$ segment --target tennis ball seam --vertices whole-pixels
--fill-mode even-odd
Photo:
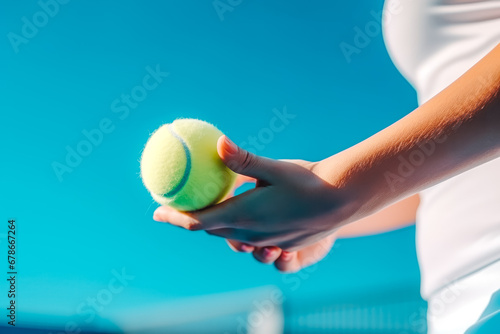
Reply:
[[[168,124],[167,129],[181,144],[184,150],[186,158],[186,165],[183,176],[177,185],[173,189],[162,195],[165,197],[171,197],[176,195],[187,183],[191,170],[191,154],[189,148],[183,138],[176,133],[172,126],[174,124]]]
[[[162,205],[167,205],[181,211],[191,211],[200,209],[221,201],[231,189],[237,175],[229,169],[220,158],[217,152],[216,142],[223,133],[213,125],[207,122],[195,119],[176,119],[170,124],[164,124],[151,134],[144,149],[141,159],[141,176],[146,187],[155,201]]]

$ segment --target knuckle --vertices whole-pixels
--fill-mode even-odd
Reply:
[[[190,231],[198,231],[202,229],[202,224],[200,222],[193,220],[192,220],[188,222],[186,226],[186,229]]]
[[[284,243],[280,243],[279,247],[284,251],[287,252],[291,252],[289,253],[296,251],[298,247],[292,242],[282,242]]]
[[[241,162],[241,166],[242,170],[246,170],[252,168],[255,158],[254,160],[253,154],[247,151],[244,151],[243,159]]]
[[[267,264],[271,262],[271,260],[265,257],[261,254],[258,252],[254,252],[253,256],[257,261],[262,263]]]

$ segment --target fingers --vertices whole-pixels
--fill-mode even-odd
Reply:
[[[254,188],[236,196],[230,198],[218,204],[196,212],[197,219],[202,222],[206,230],[217,229],[224,227],[231,228],[239,228],[242,223],[255,222],[256,220],[255,216],[259,212],[255,208],[255,202],[259,200],[261,196],[258,192],[261,189]],[[247,241],[243,233],[243,239],[237,239],[241,241]]]
[[[280,171],[281,161],[270,159],[258,156],[247,151],[239,147],[235,144],[224,135],[219,138],[217,145],[217,149],[220,157],[227,166],[236,173],[252,177],[252,178],[261,179],[271,183],[279,181],[281,178]]]
[[[267,264],[275,262],[279,258],[281,254],[281,249],[275,246],[263,247],[258,248],[238,241],[234,240],[227,239],[226,241],[231,249],[236,252],[242,252],[247,253],[252,252],[255,259],[260,262]]]
[[[236,240],[238,239],[238,234],[236,229],[230,228],[218,228],[220,229],[206,230],[206,232],[210,235],[215,236],[230,240],[237,242],[243,243],[245,243],[240,240]]]
[[[295,251],[291,252],[283,251],[280,257],[275,262],[275,267],[282,272],[292,273],[296,272],[321,260],[328,254],[337,237],[337,233],[334,233],[307,247],[300,249],[300,251]]]
[[[181,212],[167,206],[161,206],[154,211],[153,218],[155,221],[167,223],[192,231],[213,229],[222,228],[226,226],[223,220],[215,221],[217,220],[207,221],[207,222],[200,220],[194,213]]]
[[[298,253],[296,252],[290,252],[282,251],[281,255],[280,256],[275,262],[275,266],[279,271],[284,272],[291,273],[299,271],[301,267],[298,257]]]
[[[226,239],[253,247],[262,247],[267,244],[271,238],[270,236],[264,235],[262,233],[252,232],[240,229],[232,228],[217,228],[219,229],[205,230],[208,234]],[[233,247],[236,244],[232,243]]]
[[[162,206],[156,209],[153,215],[154,220],[167,223],[193,231],[200,230],[207,230],[220,229],[228,227],[234,227],[237,222],[241,221],[242,214],[248,214],[248,210],[244,209],[250,207],[247,203],[256,189],[252,189],[244,193],[226,200],[210,207],[193,212],[182,212],[167,206]]]
[[[190,230],[209,230],[225,228],[235,228],[238,223],[245,221],[254,221],[254,216],[259,216],[254,204],[255,200],[260,198],[259,193],[254,192],[259,189],[255,188],[244,193],[226,200],[214,206],[194,212],[187,213],[178,211],[167,206],[162,206],[155,211],[153,218],[158,221],[165,222]],[[221,158],[229,167],[237,173],[252,177],[271,184],[279,181],[285,172],[285,163],[278,161],[257,156],[246,151],[238,147],[225,136],[221,136],[218,141],[218,151]],[[244,237],[242,241],[246,240]]]
[[[278,259],[280,257],[281,253],[281,249],[277,247],[273,246],[267,246],[265,247],[257,248],[253,251],[253,255],[256,260],[260,262],[265,263],[267,264],[272,263]]]
[[[227,239],[226,241],[231,249],[236,252],[242,252],[247,253],[252,252],[255,259],[260,262],[267,264],[274,263],[275,267],[282,272],[295,272],[300,270],[301,268],[299,261],[298,262],[297,252],[287,252],[283,251],[279,248],[274,246],[262,247],[256,247],[234,240]]]
[[[255,247],[235,240],[227,239],[226,240],[229,246],[233,251],[238,252],[249,253],[254,251],[255,249]]]
[[[227,239],[226,241],[231,249],[236,252],[242,252],[247,253],[252,252],[255,259],[260,262],[268,264],[274,262],[280,257],[281,253],[281,249],[277,247],[273,246],[263,247],[258,248],[235,240]]]

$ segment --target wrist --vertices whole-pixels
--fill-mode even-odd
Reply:
[[[349,216],[348,223],[357,220],[372,214],[386,206],[391,200],[391,194],[381,189],[380,182],[380,176],[376,169],[372,167],[368,160],[355,152],[353,147],[314,164],[312,171],[331,186],[330,191],[335,201],[340,201],[342,206],[345,210],[342,216]]]

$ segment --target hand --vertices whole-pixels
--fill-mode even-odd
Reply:
[[[350,183],[346,183],[342,176],[349,173],[338,173],[339,177],[329,183],[314,172],[316,164],[304,161],[279,161],[256,156],[238,147],[223,135],[218,142],[218,153],[227,166],[237,173],[258,179],[256,188],[205,209],[190,213],[180,212],[164,205],[155,211],[154,219],[192,230],[205,230],[210,234],[246,243],[256,247],[276,246],[286,251],[294,251],[320,241],[343,225],[354,220],[353,217],[358,208],[359,196],[356,189],[349,187]],[[342,170],[340,161],[338,167]]]
[[[243,253],[252,253],[255,259],[260,262],[266,264],[274,263],[274,265],[280,272],[287,273],[293,273],[318,262],[326,256],[332,247],[337,237],[337,231],[327,237],[317,242],[298,251],[290,252],[283,251],[279,248],[275,246],[260,247],[256,247],[234,240],[226,240],[229,246],[233,251]],[[239,174],[236,180],[233,188],[225,199],[227,199],[233,196],[237,188],[246,183],[256,183],[255,179]],[[296,163],[300,164],[300,160]]]
[[[251,252],[257,261],[268,264],[273,263],[278,270],[285,273],[291,273],[296,272],[321,260],[326,256],[332,247],[337,237],[337,233],[333,233],[325,238],[300,250],[291,252],[282,251],[280,248],[274,246],[262,247],[255,247],[233,240],[227,240],[230,248],[237,252],[242,252],[246,253]]]

